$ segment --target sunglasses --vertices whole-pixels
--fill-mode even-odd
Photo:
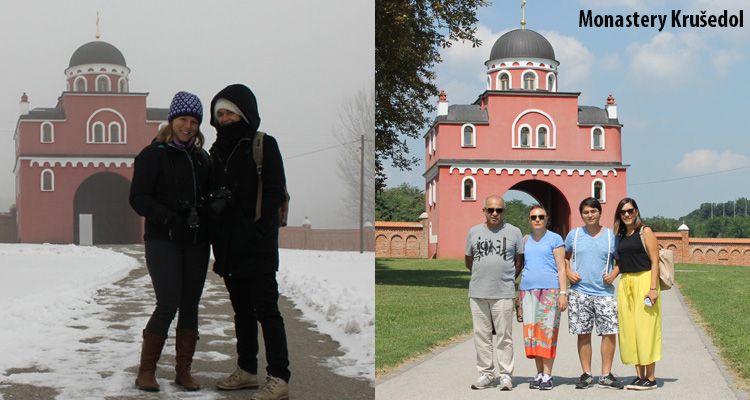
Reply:
[[[539,220],[540,221],[544,221],[546,217],[546,215],[531,215],[529,216],[530,220],[535,221]]]
[[[620,214],[623,216],[628,215],[635,214],[636,210],[635,208],[630,208],[632,209],[624,209],[620,210]]]
[[[504,212],[504,208],[485,208],[485,211],[489,214],[493,214],[496,212],[497,214],[501,214]]]

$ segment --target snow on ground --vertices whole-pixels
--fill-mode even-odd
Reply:
[[[340,375],[363,378],[374,380],[375,317],[374,278],[374,253],[368,253],[298,250],[282,249],[280,256],[280,267],[278,278],[281,294],[291,299],[302,312],[304,317],[314,324],[319,332],[330,335],[339,344],[344,356],[331,358],[328,364]]]
[[[146,276],[113,285],[141,265],[140,261],[121,253],[129,253],[136,257],[142,257],[142,246],[131,253],[126,246],[117,252],[99,248],[64,245],[0,244],[0,382],[5,374],[11,382],[54,387],[61,391],[58,399],[102,398],[119,394],[139,394],[131,383],[138,356],[132,349],[153,307],[150,279]],[[280,292],[294,302],[305,318],[313,323],[321,333],[327,334],[340,344],[344,356],[331,358],[327,363],[337,374],[374,380],[374,253],[327,252],[282,249],[279,276]],[[208,324],[201,329],[218,332],[231,331],[231,323],[216,316],[201,314]],[[202,302],[223,301],[225,289],[207,281]],[[167,383],[162,390],[179,398],[196,398],[190,393],[176,393]],[[213,352],[196,353],[199,359],[220,359],[227,356]],[[204,391],[199,398],[210,399],[212,395]],[[165,346],[165,353],[170,353],[173,346]]]

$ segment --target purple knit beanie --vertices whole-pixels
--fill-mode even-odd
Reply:
[[[191,116],[195,118],[200,122],[202,121],[203,113],[203,108],[200,99],[195,95],[181,90],[180,92],[176,93],[171,103],[167,117],[168,121],[170,122],[175,118],[182,116]]]

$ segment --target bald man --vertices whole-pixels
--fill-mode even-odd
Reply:
[[[486,221],[471,228],[467,238],[465,261],[466,266],[471,272],[469,291],[470,306],[472,314],[474,339],[477,356],[477,366],[480,376],[471,388],[475,390],[498,387],[502,390],[511,390],[514,359],[512,337],[512,322],[515,293],[515,279],[523,264],[523,236],[518,228],[503,221],[505,203],[501,197],[493,195],[487,198],[482,209]],[[497,337],[497,344],[493,346],[492,334],[493,326]],[[498,359],[497,375],[493,360]]]

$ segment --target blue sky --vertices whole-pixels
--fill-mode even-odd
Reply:
[[[539,32],[550,41],[561,64],[559,68],[559,87],[561,91],[580,92],[579,104],[603,107],[609,92],[616,98],[623,139],[623,163],[628,164],[628,194],[637,200],[644,216],[681,217],[705,202],[719,202],[750,196],[747,176],[750,172],[750,130],[747,125],[750,84],[746,67],[750,59],[750,2],[743,0],[699,0],[681,1],[607,0],[550,1],[528,0],[526,7],[527,28]],[[478,34],[484,45],[475,49],[460,43],[442,51],[444,62],[437,67],[437,86],[447,91],[450,104],[471,104],[485,88],[486,79],[484,64],[496,39],[506,32],[520,27],[520,1],[503,0],[478,11]],[[734,14],[744,6],[744,28],[672,28],[669,23],[661,33],[655,28],[578,28],[579,10],[592,10],[594,14],[671,14],[673,9],[694,15],[705,9],[708,14],[721,14],[725,8]],[[392,187],[404,182],[423,188],[424,163],[420,163],[412,171],[402,172],[388,167],[388,186]],[[422,158],[423,140],[409,141],[412,154]]]

